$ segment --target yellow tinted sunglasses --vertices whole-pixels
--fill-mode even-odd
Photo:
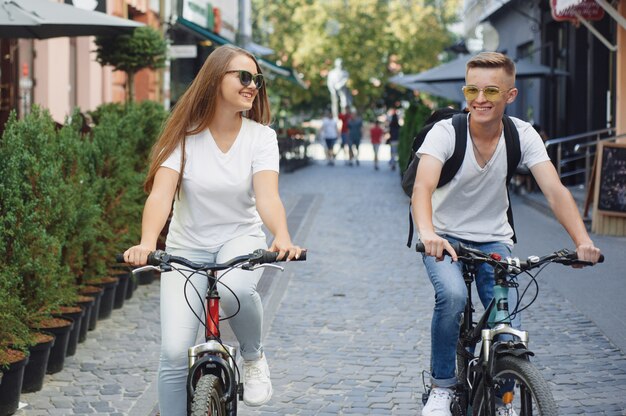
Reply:
[[[490,86],[483,88],[479,88],[474,85],[467,85],[462,87],[463,93],[467,101],[471,101],[477,98],[481,90],[488,101],[497,101],[500,99],[500,95],[505,92],[503,91],[498,87],[494,86]],[[511,91],[514,88],[510,88],[507,92]]]

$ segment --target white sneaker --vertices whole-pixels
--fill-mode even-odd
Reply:
[[[427,402],[422,411],[422,416],[451,416],[451,404],[453,397],[453,391],[448,388],[444,388],[435,387],[431,391]]]
[[[518,416],[517,412],[513,409],[511,404],[506,404],[508,405],[504,405],[497,408],[497,416]]]
[[[249,406],[259,406],[268,402],[273,394],[269,368],[264,354],[262,357],[257,360],[251,361],[244,361],[243,367],[244,403]]]

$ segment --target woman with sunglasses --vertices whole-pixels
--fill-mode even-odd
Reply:
[[[458,241],[486,252],[499,253],[503,258],[510,256],[513,245],[513,230],[507,219],[508,200],[506,187],[507,165],[507,153],[502,121],[506,106],[514,101],[519,91],[515,87],[515,64],[507,56],[494,52],[483,52],[470,59],[466,66],[466,85],[463,90],[469,112],[466,150],[462,165],[452,180],[444,186],[437,188],[444,162],[453,154],[455,143],[455,132],[450,118],[432,126],[417,154],[420,158],[412,196],[413,217],[422,242],[426,248],[423,261],[435,293],[435,303],[431,327],[431,381],[433,388],[422,412],[422,416],[447,416],[452,414],[450,407],[457,382],[455,366],[461,315],[465,306],[467,291],[456,254],[450,243]],[[597,263],[600,253],[589,236],[573,198],[564,186],[547,154],[542,140],[530,123],[511,117],[519,136],[522,165],[528,167],[550,204],[554,213],[574,242],[579,259]],[[476,278],[477,291],[485,308],[493,297],[494,276],[492,267],[484,266],[479,269]],[[514,416],[516,411],[496,397],[497,415]],[[444,250],[451,254],[454,262],[442,261]],[[519,317],[512,322],[518,324]],[[508,299],[515,300],[515,294]]]
[[[194,80],[173,109],[158,140],[152,149],[151,162],[145,185],[148,196],[143,213],[141,242],[124,253],[125,260],[134,266],[146,265],[148,253],[156,249],[158,238],[174,205],[166,241],[166,252],[198,262],[221,262],[259,248],[268,248],[262,224],[275,236],[269,250],[279,252],[279,258],[299,258],[302,249],[292,243],[287,226],[285,210],[278,192],[279,157],[276,134],[269,126],[270,110],[261,69],[253,56],[243,49],[227,45],[217,48],[210,54]],[[185,300],[185,289],[198,317],[202,315],[202,304],[193,288],[175,273],[165,273],[161,280],[161,327],[162,337],[158,383],[160,412],[162,416],[186,416],[187,348],[195,342],[199,323]],[[262,273],[261,269],[254,271],[233,270],[220,280],[232,290],[220,290],[222,308],[227,317],[236,314],[229,322],[239,342],[244,364],[244,401],[247,405],[256,406],[266,403],[272,395],[270,373],[261,342],[263,314],[262,304],[256,287]],[[191,281],[200,294],[206,291],[207,279],[192,275]]]

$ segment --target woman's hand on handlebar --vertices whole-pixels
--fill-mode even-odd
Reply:
[[[445,239],[434,233],[420,233],[420,239],[423,244],[425,249],[424,252],[427,255],[436,257],[437,261],[443,261],[446,251],[453,261],[458,261],[458,257],[456,251],[452,247],[450,243]]]
[[[135,246],[131,247],[127,250],[123,254],[125,262],[133,266],[143,266],[147,264],[148,255],[156,249],[155,247],[151,247],[145,246],[140,244]]]
[[[301,256],[303,248],[294,245],[289,237],[282,237],[276,236],[273,241],[269,251],[278,252],[277,260],[286,261],[297,259]]]

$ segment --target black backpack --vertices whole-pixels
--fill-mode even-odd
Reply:
[[[465,156],[467,140],[467,111],[448,108],[443,108],[434,111],[414,138],[409,163],[402,176],[402,187],[406,195],[411,197],[419,159],[415,154],[424,141],[427,134],[436,123],[442,120],[451,118],[455,131],[455,148],[451,157],[444,163],[437,187],[442,187],[452,180],[461,166]],[[509,205],[507,212],[507,218],[513,230],[513,242],[516,242],[513,217],[508,188],[509,183],[515,173],[521,159],[521,151],[518,131],[513,122],[508,116],[504,114],[503,119],[504,132],[507,154],[507,175],[506,182]],[[406,246],[411,247],[414,229],[411,211],[409,206],[409,234]]]

